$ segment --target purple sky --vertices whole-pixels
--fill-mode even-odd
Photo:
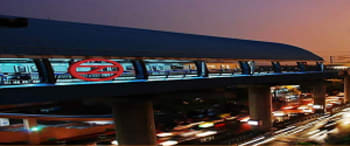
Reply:
[[[32,17],[37,18],[47,18],[55,20],[59,20],[132,27],[200,34],[267,41],[286,43],[307,49],[327,59],[332,55],[350,55],[350,0],[122,0],[18,0],[0,0],[0,14]]]

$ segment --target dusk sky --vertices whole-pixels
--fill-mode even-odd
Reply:
[[[190,33],[256,40],[268,41],[285,43],[301,47],[309,50],[323,57],[327,60],[329,56],[350,55],[350,0],[122,0],[18,0],[0,0],[0,14],[59,20],[130,27]]]

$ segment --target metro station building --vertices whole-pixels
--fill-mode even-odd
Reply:
[[[296,83],[311,81],[318,81],[328,75],[324,72],[323,59],[309,51],[290,45],[278,43],[208,36],[139,29],[57,21],[4,16],[0,16],[0,78],[0,94],[3,94],[2,104],[12,104],[73,99],[100,98],[115,102],[113,107],[119,144],[155,144],[152,102],[148,97],[176,92],[185,92],[189,90],[204,90],[210,88],[233,86],[242,84],[249,85],[250,114],[253,119],[263,121],[263,127],[271,128],[271,110],[270,85]],[[69,69],[76,63],[87,59],[91,60],[81,64],[89,67],[77,67],[75,72],[89,72],[81,75],[83,78],[98,79],[94,81],[89,81],[73,76]],[[122,69],[117,69],[109,62],[93,59],[106,59],[120,64]],[[123,71],[117,77],[106,80],[101,79],[110,77],[119,71]],[[318,90],[324,87],[317,86]],[[135,137],[140,140],[135,142]],[[100,64],[105,67],[99,68]],[[316,95],[320,97],[325,95]]]
[[[249,75],[261,75],[290,72],[323,71],[322,58],[310,52],[300,48],[284,44],[246,40],[167,32],[127,28],[74,23],[21,18],[6,17],[2,18],[1,32],[5,37],[1,37],[1,65],[1,84],[5,85],[28,84],[51,83],[67,83],[84,82],[81,80],[72,78],[67,71],[71,64],[83,59],[96,58],[104,58],[120,63],[123,67],[124,71],[120,77],[110,80],[113,81],[128,81],[140,79],[188,79],[202,77],[215,77]]]

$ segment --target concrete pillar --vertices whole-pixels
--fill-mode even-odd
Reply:
[[[205,61],[197,61],[195,62],[197,69],[199,78],[200,77],[208,77],[209,73],[207,72],[209,72]]]
[[[116,130],[116,134],[119,145],[156,145],[156,137],[155,124],[154,119],[153,106],[151,101],[135,101],[133,102],[118,102],[113,104],[113,117],[115,122]]]
[[[326,86],[325,84],[321,82],[318,82],[316,83],[310,86],[312,86],[312,94],[314,101],[314,105],[319,105],[323,108],[316,110],[316,112],[325,112],[326,108],[326,97],[325,99],[326,91]]]
[[[350,102],[350,75],[348,75],[344,77],[344,100],[347,104],[348,103]]]
[[[28,136],[28,143],[32,145],[36,145],[40,144],[40,135],[39,131],[32,131],[32,127],[38,126],[37,125],[37,120],[35,119],[23,119],[24,128],[27,130],[29,135]]]
[[[250,119],[253,120],[258,121],[261,123],[260,124],[257,128],[260,130],[269,130],[272,126],[272,99],[271,95],[270,88],[269,86],[253,86],[248,89],[249,105],[249,109]]]

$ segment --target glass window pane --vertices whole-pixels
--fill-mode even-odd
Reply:
[[[65,82],[81,82],[85,80],[83,80],[72,77],[68,70],[71,65],[77,62],[83,60],[81,59],[49,59],[53,68],[56,80],[56,82],[60,83]],[[111,80],[124,80],[135,79],[135,70],[132,63],[131,62],[127,60],[117,59],[111,59],[109,60],[117,62],[122,65],[124,72],[118,77]],[[102,78],[106,78],[114,75],[114,73],[105,73],[101,74],[88,74],[80,75],[87,78],[95,78],[93,79]],[[94,61],[92,62],[87,62],[80,65],[112,65],[111,63],[100,61]],[[80,72],[85,72],[90,71],[94,69],[96,69],[96,67],[80,67],[76,70]],[[108,72],[112,72],[117,70],[117,68],[111,67],[107,67],[100,70],[101,71]]]
[[[38,70],[35,64],[32,59],[22,58],[0,58],[0,85],[8,85],[29,84],[38,83],[40,82]]]
[[[307,62],[302,62],[304,63],[305,71],[319,71],[320,69],[320,68],[317,64],[316,62],[309,61]]]
[[[299,72],[300,70],[298,67],[296,62],[294,61],[281,61],[280,64],[282,73],[283,72]]]
[[[274,71],[272,64],[272,62],[270,61],[256,61],[255,63],[255,67],[254,74],[260,74],[273,73]]]
[[[208,62],[207,65],[208,70],[209,74],[209,76],[221,76],[226,75],[241,74],[241,70],[240,66],[238,62]]]
[[[171,60],[145,60],[146,66],[147,71],[150,78],[180,78],[189,77],[198,76],[197,73],[198,73],[197,68],[194,62],[189,61]]]

